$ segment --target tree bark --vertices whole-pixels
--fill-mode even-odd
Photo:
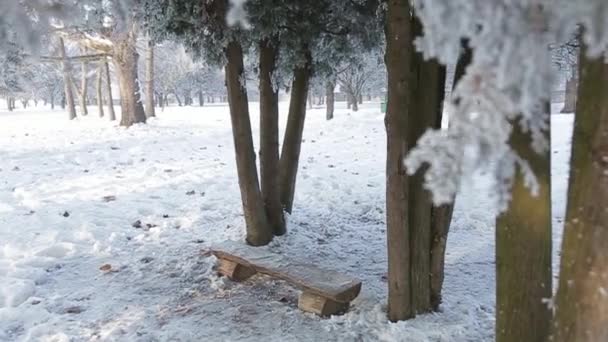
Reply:
[[[278,53],[277,40],[263,39],[259,45],[259,69],[260,115],[260,167],[261,189],[268,221],[275,235],[283,235],[286,231],[285,221],[281,202],[279,180],[279,124],[278,89],[274,89],[272,78],[275,70]]]
[[[310,78],[312,73],[312,59],[310,51],[306,47],[305,56],[306,62],[301,66],[297,66],[294,71],[294,77],[291,89],[291,97],[288,118],[280,158],[280,163],[279,180],[281,195],[281,202],[284,208],[288,213],[292,212],[297,174],[305,119]]]
[[[65,89],[65,96],[66,104],[68,111],[69,119],[72,120],[76,118],[76,113],[74,101],[73,88],[71,73],[71,63],[67,60],[65,46],[63,38],[59,38],[59,48],[61,56],[62,62],[62,70]]]
[[[81,81],[80,96],[80,100],[81,114],[84,116],[88,115],[87,100],[88,87],[88,83],[87,72],[88,74],[87,66],[87,62],[83,61],[81,64]],[[86,49],[83,49],[83,54],[86,55]]]
[[[101,62],[98,68],[97,76],[96,93],[96,97],[97,103],[99,110],[99,117],[104,117],[103,100],[103,66],[104,68],[103,62]]]
[[[54,92],[51,92],[49,100],[50,101],[51,109],[52,110],[54,110],[55,106],[55,97]]]
[[[202,107],[204,106],[204,97],[203,92],[204,91],[200,90],[198,92],[198,98],[199,106]]]
[[[335,87],[335,82],[329,80],[326,84],[326,120],[330,120],[333,119],[334,115],[335,97],[334,91]]]
[[[411,99],[410,89],[410,65],[412,53],[411,48],[412,37],[410,25],[410,13],[411,9],[408,1],[398,0],[389,0],[386,15],[386,49],[385,56],[388,78],[387,110],[385,120],[387,139],[386,189],[387,223],[388,275],[388,319],[393,322],[408,319],[414,317],[415,311],[411,298],[412,284],[410,274],[411,270],[410,247],[408,191],[408,179],[403,160],[408,151],[407,132],[409,111]]]
[[[145,62],[146,74],[145,92],[146,98],[145,112],[148,117],[155,117],[154,92],[154,44],[151,38],[148,36]]]
[[[580,82],[574,127],[566,218],[562,248],[560,273],[553,330],[553,342],[578,341],[583,342],[600,341],[608,341],[608,171],[608,99],[606,95],[608,87],[608,66],[603,55],[593,60],[587,56],[583,46],[580,57]]]
[[[551,255],[552,238],[551,231],[551,198],[550,149],[538,155],[532,148],[530,135],[524,132],[516,122],[510,141],[511,147],[521,157],[526,160],[537,178],[539,185],[539,193],[535,197],[526,186],[526,178],[519,168],[516,173],[511,194],[511,200],[507,210],[498,217],[496,223],[496,296],[497,300],[496,319],[496,342],[520,341],[541,342],[547,341],[551,314],[549,307],[542,300],[552,297],[552,278]],[[545,118],[549,121],[549,107]],[[546,136],[549,140],[549,131]]]
[[[409,190],[408,196],[411,261],[410,270],[412,283],[411,287],[412,305],[416,314],[433,310],[433,272],[443,273],[443,269],[431,269],[433,230],[432,232],[432,210],[433,206],[430,193],[424,188],[424,177],[425,169],[423,168],[410,177],[408,182]],[[435,59],[426,60],[422,54],[416,51],[412,40],[409,50],[413,52],[411,63],[411,105],[409,109],[411,114],[408,123],[408,147],[411,151],[415,146],[418,140],[428,129],[433,128],[440,119],[442,115],[445,90],[446,68]],[[415,15],[411,17],[412,36],[422,35],[422,24]]]
[[[139,55],[136,50],[136,37],[135,30],[131,29],[124,37],[119,37],[114,43],[114,49],[113,58],[120,87],[121,103],[121,120],[120,125],[127,127],[137,123],[146,123],[146,117],[141,99],[141,92],[139,86],[137,67]]]
[[[451,203],[438,206],[433,206],[431,217],[431,230],[432,234],[431,247],[431,303],[433,310],[438,311],[442,300],[442,290],[445,273],[445,253],[447,245],[447,238],[454,210],[455,200],[453,198]],[[452,87],[453,90],[465,73],[472,60],[472,49],[465,43],[463,46],[463,50],[457,62]],[[441,129],[443,114],[442,110],[432,128]]]
[[[103,64],[105,74],[107,90],[108,115],[110,120],[111,121],[112,121],[116,120],[115,111],[114,112],[113,101],[112,88],[111,83],[111,79],[109,65],[107,59],[104,59]]]
[[[227,63],[225,69],[226,81],[236,157],[237,170],[244,214],[247,228],[247,243],[255,246],[266,245],[272,240],[273,234],[271,227],[268,223],[264,207],[264,203],[259,185],[248,105],[248,99],[246,90],[242,82],[244,72],[242,47],[237,41],[231,41],[226,48]]]

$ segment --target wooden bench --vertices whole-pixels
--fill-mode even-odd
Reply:
[[[361,281],[340,273],[333,271],[324,270],[312,265],[296,263],[280,255],[269,252],[264,249],[234,242],[226,242],[211,248],[211,253],[217,257],[219,261],[218,272],[234,281],[242,281],[259,272],[286,281],[303,291],[299,297],[298,306],[301,310],[325,316],[344,313],[348,309],[350,302],[358,296],[361,288]]]

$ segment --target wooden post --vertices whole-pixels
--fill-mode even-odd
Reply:
[[[254,275],[257,272],[253,269],[229,260],[221,259],[220,258],[217,272],[229,278],[234,281],[240,282],[245,280]]]
[[[298,306],[302,311],[314,313],[321,316],[328,316],[332,315],[341,314],[347,311],[350,303],[340,303],[324,297],[311,293],[304,291],[299,296]]]

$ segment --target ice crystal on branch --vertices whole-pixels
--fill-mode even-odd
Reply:
[[[546,133],[548,127],[546,105],[550,100],[551,66],[549,47],[551,43],[567,40],[579,22],[585,26],[584,41],[595,47],[589,53],[598,54],[605,49],[608,38],[608,3],[604,0],[502,0],[496,1],[472,0],[414,0],[415,11],[424,24],[424,35],[417,39],[416,46],[428,58],[435,57],[445,64],[452,63],[457,59],[462,41],[466,40],[473,49],[473,60],[454,92],[453,97],[459,99],[449,105],[450,125],[446,131],[429,131],[419,140],[418,145],[406,158],[405,163],[411,174],[424,165],[430,165],[426,173],[426,185],[433,193],[435,203],[442,203],[451,201],[460,184],[462,177],[479,168],[493,172],[500,191],[495,195],[499,208],[504,208],[509,199],[508,194],[516,165],[520,167],[532,192],[536,191],[536,180],[525,160],[509,147],[509,140],[513,123],[517,122],[523,131],[530,133],[534,150],[540,153],[549,149]]]

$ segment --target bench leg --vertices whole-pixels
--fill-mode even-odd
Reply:
[[[229,278],[234,281],[240,282],[245,280],[254,275],[257,272],[251,268],[228,260],[220,259],[219,264],[217,271],[221,274]]]
[[[321,316],[327,316],[331,315],[342,314],[346,312],[349,306],[349,303],[344,303],[336,302],[330,299],[314,294],[306,292],[302,292],[299,297],[298,306],[302,311],[314,313]]]

